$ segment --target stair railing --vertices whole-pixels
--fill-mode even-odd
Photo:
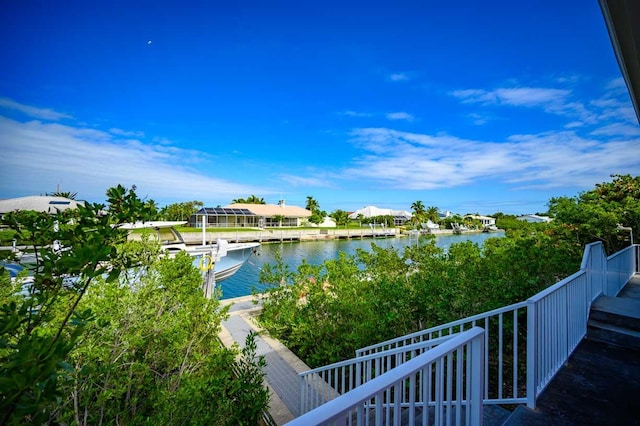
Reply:
[[[339,362],[299,373],[300,385],[300,414],[305,413],[339,396],[348,392],[429,350],[451,339],[452,335],[416,343]]]
[[[637,270],[637,251],[638,245],[632,245],[613,254],[607,258],[607,284],[604,294],[610,296],[616,296],[622,288],[631,278]]]
[[[421,354],[352,390],[291,421],[288,426],[387,424],[387,425],[416,424],[428,425],[461,424],[463,418],[466,424],[476,425],[482,423],[483,397],[484,332],[480,327],[475,327],[471,329],[453,336],[432,349]]]
[[[356,351],[356,359],[380,352],[392,350],[406,346],[443,337],[479,326],[485,330],[484,337],[484,356],[485,362],[483,370],[484,382],[484,404],[515,404],[527,402],[526,389],[526,358],[522,356],[522,350],[526,348],[526,326],[527,302],[521,302],[511,305],[438,326],[433,327],[363,348]]]

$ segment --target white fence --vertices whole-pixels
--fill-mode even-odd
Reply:
[[[300,414],[305,413],[379,376],[452,338],[452,335],[439,338],[415,343],[380,352],[373,353],[357,358],[351,359],[299,373],[300,381]]]
[[[363,357],[376,352],[386,351],[420,342],[427,341],[467,330],[476,326],[480,326],[485,330],[484,357],[485,361],[484,370],[484,402],[490,404],[511,404],[527,402],[523,387],[526,383],[525,359],[520,356],[520,349],[526,345],[524,334],[526,323],[526,301],[515,304],[424,330],[357,350],[356,357]],[[491,381],[495,386],[490,386]]]
[[[481,328],[475,327],[467,331],[450,337],[434,348],[414,357],[389,371],[297,418],[288,424],[289,426],[332,425],[382,425],[420,424],[425,425],[457,424],[474,425],[482,424],[482,397],[484,353],[484,333]]]

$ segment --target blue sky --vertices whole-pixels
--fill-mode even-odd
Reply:
[[[611,174],[640,174],[640,131],[597,1],[463,1],[459,2],[397,1],[98,1],[4,1],[0,24],[0,198],[42,194],[57,190],[78,192],[78,198],[103,203],[108,186],[136,184],[138,194],[162,204],[201,199],[207,206],[228,205],[232,199],[256,195],[273,204],[283,197],[288,204],[304,206],[307,196],[313,196],[325,211],[354,210],[368,205],[409,211],[413,201],[460,213],[530,213],[544,211],[551,196],[572,196],[610,178]]]

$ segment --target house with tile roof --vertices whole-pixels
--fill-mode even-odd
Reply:
[[[257,204],[237,203],[231,204],[225,207],[203,207],[190,217],[189,224],[193,227],[201,228],[203,222],[209,227],[245,227],[260,228],[283,227],[297,227],[305,225],[308,220],[311,216],[312,212],[304,208],[296,206],[287,206],[283,200],[278,204]]]

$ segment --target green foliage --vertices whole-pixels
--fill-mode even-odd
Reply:
[[[205,299],[202,294],[200,273],[192,265],[192,259],[187,253],[181,253],[173,259],[165,258],[152,262],[142,275],[129,277],[122,276],[120,280],[95,284],[83,300],[80,307],[94,311],[96,316],[82,342],[71,354],[72,376],[63,387],[64,397],[56,419],[67,424],[81,418],[84,424],[99,424],[106,420],[127,424],[138,423],[140,418],[152,424],[255,424],[267,401],[266,391],[262,386],[264,359],[255,357],[255,345],[249,340],[236,366],[235,352],[224,348],[217,338],[221,319],[226,316],[226,309],[220,309],[218,299]],[[138,246],[129,246],[123,250],[138,253]]]
[[[268,396],[262,385],[264,360],[255,355],[255,347],[244,350],[236,363],[237,351],[223,348],[217,339],[220,322],[226,311],[219,308],[218,302],[202,297],[201,278],[189,255],[183,254],[173,259],[159,258],[159,244],[143,240],[127,242],[127,232],[118,228],[121,223],[148,220],[153,211],[150,204],[139,199],[134,190],[118,186],[107,191],[109,205],[88,204],[51,215],[33,211],[6,213],[1,222],[21,241],[28,241],[34,260],[17,279],[11,280],[4,268],[0,269],[0,424],[103,424],[175,424],[255,424],[259,412],[265,408]]]
[[[346,226],[349,222],[349,213],[346,211],[338,209],[331,213],[330,215],[334,220],[336,222],[337,226]]]
[[[272,220],[275,222],[277,222],[279,227],[282,227],[282,223],[286,220],[286,216],[284,215],[278,214],[280,215],[274,215],[272,216]]]
[[[327,215],[325,211],[320,209],[319,203],[311,196],[307,196],[307,199],[305,208],[311,211],[312,215],[309,217],[308,221],[317,225],[322,223]]]
[[[376,216],[367,218],[362,218],[361,220],[362,224],[371,224],[380,225],[384,224],[385,226],[390,227],[394,226],[394,217],[390,215],[384,215],[380,216]]]
[[[543,222],[539,223],[528,222],[523,220],[518,220],[515,215],[506,215],[502,214],[496,218],[496,226],[500,229],[502,229],[508,232],[511,231],[529,231],[542,230],[548,227],[548,224]]]
[[[310,211],[313,212],[320,209],[319,203],[311,196],[307,196],[307,200],[306,203],[305,208]]]
[[[632,228],[635,235],[640,228],[640,177],[632,177],[628,175],[612,175],[613,180],[596,185],[595,189],[582,193],[574,198],[562,197],[550,199],[549,210],[554,219],[553,226],[564,229],[563,231],[571,235],[575,242],[582,245],[598,240],[603,242],[608,253],[612,254],[630,243],[627,240],[629,233],[619,231],[618,225]]]
[[[262,198],[258,197],[255,195],[250,195],[247,199],[240,198],[232,200],[232,203],[243,204],[266,204],[265,200]]]
[[[79,309],[79,305],[90,284],[103,275],[114,280],[122,271],[109,263],[117,255],[115,245],[126,240],[126,233],[116,227],[120,223],[145,218],[145,210],[133,190],[128,192],[121,186],[108,190],[109,204],[108,214],[104,214],[104,205],[89,203],[51,215],[42,212],[22,211],[7,213],[2,219],[2,223],[14,232],[17,239],[30,242],[35,261],[29,266],[33,275],[24,290],[4,300],[0,310],[0,399],[1,423],[13,423],[25,421],[39,422],[47,419],[52,406],[61,395],[59,384],[69,369],[66,357],[75,346],[93,315],[91,311]],[[119,265],[128,269],[132,264],[125,261]]]
[[[56,191],[52,193],[47,193],[47,195],[51,196],[69,198],[67,199],[75,200],[77,196],[77,192],[60,191]]]
[[[402,254],[394,250],[384,250],[372,244],[372,252],[359,251],[351,257],[341,253],[339,258],[314,266],[303,263],[296,272],[289,271],[279,258],[276,264],[264,269],[260,281],[273,284],[263,304],[261,323],[312,367],[323,365],[351,357],[356,349],[400,335],[462,318],[524,300],[565,276],[576,271],[579,266],[581,248],[568,243],[556,241],[553,234],[528,233],[486,240],[484,249],[470,242],[454,244],[446,252],[436,246],[434,240],[425,240],[417,247],[407,247]]]
[[[163,220],[172,221],[185,221],[189,220],[190,216],[196,213],[204,204],[202,201],[193,201],[178,203],[174,203],[161,208],[158,214],[159,219]]]

